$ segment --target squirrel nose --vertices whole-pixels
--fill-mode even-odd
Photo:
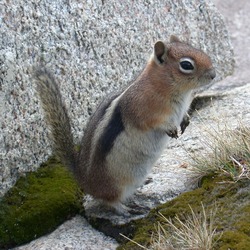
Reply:
[[[209,76],[210,76],[212,80],[216,77],[216,72],[214,68],[211,68],[209,71]]]

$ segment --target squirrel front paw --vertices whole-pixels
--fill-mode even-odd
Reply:
[[[190,123],[190,119],[189,115],[185,115],[180,125],[181,129],[181,134],[183,134],[185,130]]]
[[[178,137],[178,133],[177,128],[176,128],[166,131],[166,133],[169,137],[177,139]]]

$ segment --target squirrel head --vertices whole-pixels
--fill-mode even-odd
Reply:
[[[205,85],[209,83],[214,79],[216,75],[215,70],[212,64],[210,57],[204,52],[195,48],[188,44],[180,41],[177,37],[172,35],[168,43],[161,41],[156,42],[154,46],[154,55],[153,59],[158,69],[157,73],[160,78],[165,77],[167,82],[173,84],[173,87],[178,87],[182,89],[192,89],[200,87]]]

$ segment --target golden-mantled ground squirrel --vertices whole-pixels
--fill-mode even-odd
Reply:
[[[192,100],[192,91],[211,82],[215,78],[216,74],[209,56],[203,52],[181,41],[176,36],[171,36],[170,42],[157,41],[154,46],[154,52],[143,71],[129,87],[120,93],[116,93],[103,100],[91,118],[84,133],[79,152],[75,152],[69,117],[57,83],[52,75],[45,69],[37,69],[36,74],[37,89],[44,111],[46,120],[51,128],[54,149],[65,165],[71,169],[75,177],[85,192],[113,207],[120,213],[126,213],[126,207],[122,203],[142,184],[171,137],[178,138],[178,126],[183,133],[189,122],[185,116]]]

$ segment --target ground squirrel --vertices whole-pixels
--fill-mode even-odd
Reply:
[[[185,115],[189,108],[192,98],[192,93],[194,89],[209,83],[215,78],[216,74],[210,58],[207,54],[181,41],[175,36],[171,36],[170,42],[157,41],[154,46],[154,51],[145,68],[135,81],[125,90],[104,99],[90,119],[86,129],[81,143],[79,152],[75,152],[69,117],[58,86],[53,76],[45,69],[41,68],[37,70],[35,75],[38,93],[44,110],[46,120],[50,127],[55,151],[65,165],[71,169],[75,177],[85,192],[113,207],[120,213],[126,213],[126,208],[123,202],[142,184],[167,143],[171,137],[178,137],[178,127],[181,127],[182,134],[189,123]]]

